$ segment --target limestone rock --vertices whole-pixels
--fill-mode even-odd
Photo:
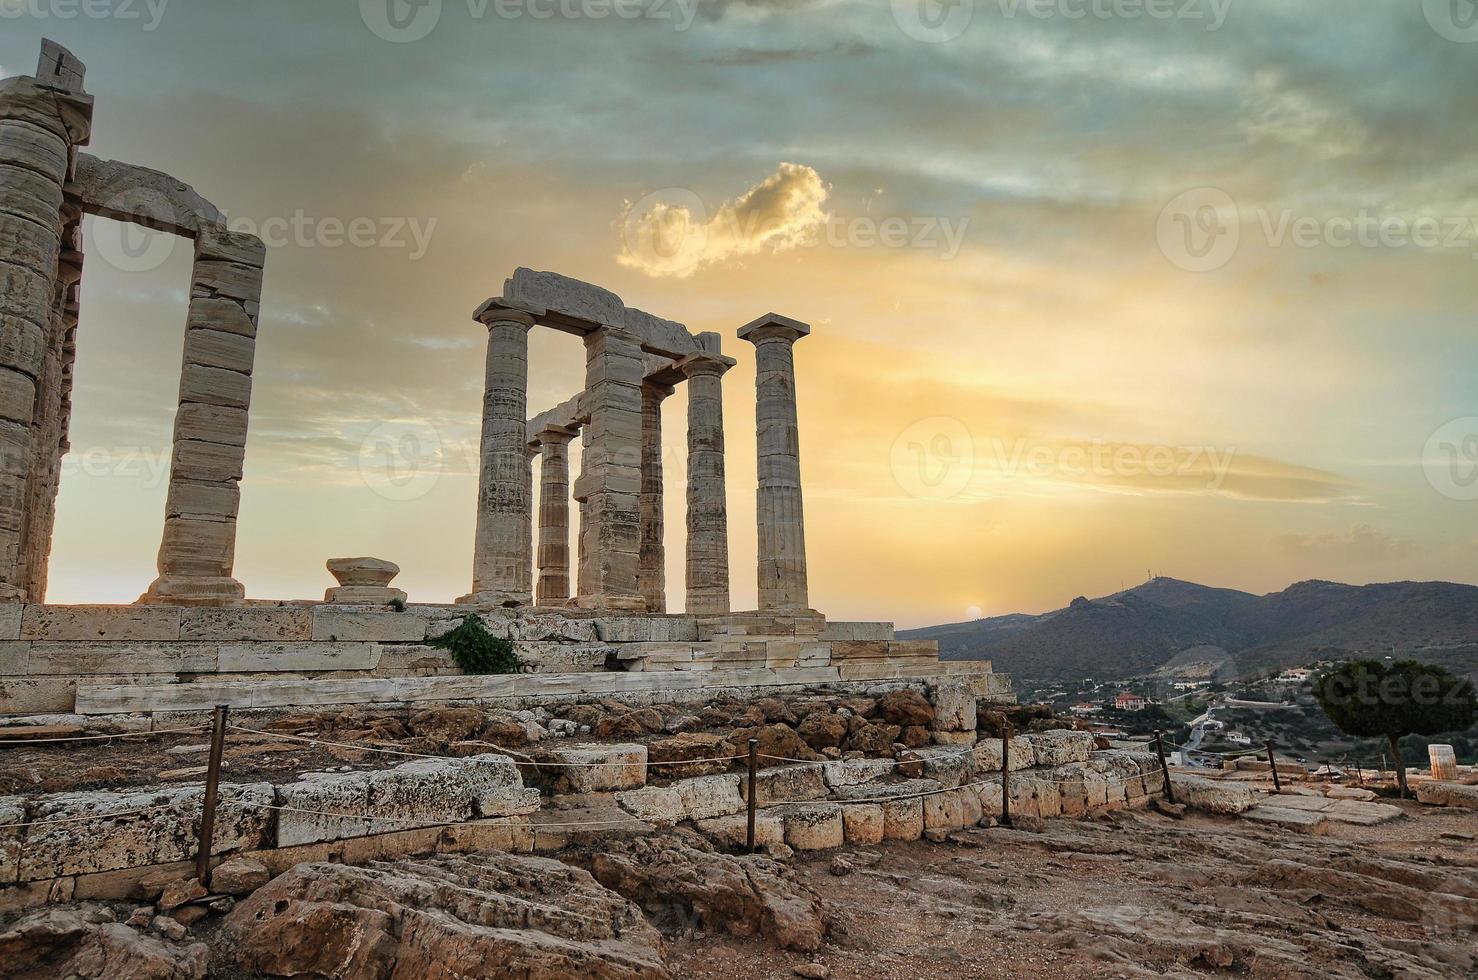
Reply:
[[[1032,752],[1036,766],[1057,766],[1073,763],[1083,763],[1088,761],[1095,746],[1095,738],[1091,733],[1062,730],[1028,734],[1025,738],[1032,748]]]
[[[687,817],[681,794],[677,789],[669,787],[648,786],[617,793],[615,798],[618,805],[638,819],[651,824],[659,829],[669,829]]]
[[[850,733],[847,743],[847,748],[873,755],[885,755],[891,753],[893,744],[898,740],[901,732],[900,726],[887,724],[871,723],[862,725]]]
[[[674,784],[673,788],[678,791],[686,817],[692,820],[701,820],[740,812],[745,809],[745,802],[740,790],[742,776],[735,774],[707,776],[682,780]]]
[[[1251,809],[1256,802],[1252,789],[1246,783],[1222,782],[1202,777],[1172,773],[1172,782],[1176,801],[1190,808],[1218,814],[1238,814]]]
[[[796,851],[819,850],[837,848],[845,843],[842,807],[834,803],[791,804],[776,808],[782,819],[785,829],[785,843]]]
[[[837,714],[817,711],[806,716],[796,729],[798,735],[811,749],[819,750],[830,747],[840,747],[848,734],[848,726],[846,720]]]
[[[813,764],[799,764],[764,770],[756,774],[755,793],[758,805],[762,806],[769,803],[819,800],[827,795],[827,788],[823,778],[821,766]],[[742,780],[740,785],[746,801],[748,797],[748,780]]]
[[[948,732],[974,732],[977,726],[976,695],[965,681],[941,681],[934,688],[935,730]]]
[[[656,739],[648,744],[648,765],[655,765],[652,775],[673,778],[704,776],[726,772],[732,765],[732,757],[740,754],[733,743],[717,734],[685,733],[666,738]]]
[[[820,947],[825,929],[819,898],[797,883],[783,867],[765,858],[754,856],[735,857],[703,852],[676,838],[648,838],[616,843],[592,859],[592,873],[598,882],[641,905],[660,920],[677,913],[683,921],[738,936],[768,936],[784,948],[812,952]]]
[[[326,864],[299,864],[241,902],[224,920],[217,942],[221,959],[241,969],[275,976],[412,977],[438,980],[485,975],[493,963],[500,975],[532,977],[580,976],[610,980],[657,980],[669,976],[661,959],[660,938],[633,905],[597,885],[587,872],[550,859],[486,852],[470,857],[444,855],[428,859],[373,863],[366,867]]]
[[[878,702],[877,710],[888,723],[904,727],[913,725],[928,726],[935,720],[935,710],[923,696],[910,688],[888,692]]]
[[[749,738],[755,738],[758,742],[757,750],[761,757],[758,764],[763,767],[782,765],[794,760],[817,761],[825,758],[810,747],[793,729],[782,723],[767,726],[735,729],[728,739],[742,753],[747,753]]]
[[[238,897],[249,894],[267,883],[271,877],[270,871],[259,862],[248,858],[236,857],[225,861],[214,869],[210,878],[210,885],[212,893]]]
[[[197,878],[192,878],[175,881],[166,886],[159,897],[157,904],[160,910],[169,911],[204,897],[209,893]]]
[[[30,913],[0,932],[0,974],[11,977],[74,977],[107,980],[199,980],[208,974],[208,949],[202,942],[179,947],[119,922],[90,922],[85,910],[53,907]],[[174,923],[183,939],[184,927]]]
[[[566,765],[564,775],[576,793],[614,791],[640,788],[645,785],[648,755],[646,746],[633,743],[626,744],[570,746],[560,748],[554,756]]]

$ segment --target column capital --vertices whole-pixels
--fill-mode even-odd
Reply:
[[[535,324],[535,315],[532,310],[517,302],[494,297],[482,304],[474,314],[474,319],[485,326],[491,327],[495,323],[517,323],[531,329]]]
[[[741,328],[738,332],[738,338],[757,344],[773,340],[782,340],[791,344],[810,333],[810,325],[772,312],[765,315]]]
[[[720,377],[737,364],[735,359],[722,355],[703,352],[687,355],[677,362],[675,367],[687,379],[702,376],[711,376]]]
[[[566,445],[578,435],[578,430],[571,427],[559,425],[547,425],[536,431],[530,431],[529,436],[530,445],[539,447],[555,445]]]
[[[644,397],[649,396],[653,397],[659,402],[675,394],[675,387],[658,381],[654,381],[649,378],[644,381],[642,386]]]

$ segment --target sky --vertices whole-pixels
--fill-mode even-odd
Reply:
[[[796,355],[812,604],[836,619],[887,619],[909,626],[1052,608],[1135,585],[1152,573],[1262,593],[1299,581],[1478,580],[1478,5],[1454,0],[490,0],[0,0],[0,76],[32,73],[42,37],[56,38],[86,62],[96,109],[91,153],[173,173],[269,244],[235,571],[253,599],[310,599],[332,585],[325,559],[366,554],[397,561],[412,601],[445,602],[469,590],[486,333],[470,316],[518,266],[555,271],[613,289],[630,305],[721,335],[738,364],[724,380],[734,608],[754,606],[754,350],[735,331],[769,310],[812,324]],[[59,499],[49,601],[131,602],[155,577],[190,266],[189,245],[89,218],[72,433]],[[568,398],[583,385],[579,339],[539,329],[531,336],[530,416]],[[681,609],[685,395],[664,404],[669,603]]]

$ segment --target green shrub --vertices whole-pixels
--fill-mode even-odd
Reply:
[[[464,673],[480,675],[499,675],[519,672],[520,664],[511,641],[491,634],[478,616],[469,613],[459,626],[438,638],[428,641],[428,645],[449,651],[453,661]]]

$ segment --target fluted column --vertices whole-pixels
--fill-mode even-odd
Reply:
[[[807,611],[809,606],[793,351],[794,342],[810,333],[809,325],[771,313],[740,329],[739,337],[756,345],[758,480],[757,499],[759,608],[764,611],[791,612]]]
[[[636,334],[606,326],[586,336],[587,382],[582,402],[588,406],[590,418],[588,436],[576,496],[582,500],[582,558],[580,606],[590,608],[644,612],[647,602],[638,589],[640,466],[641,460],[643,357]]]
[[[489,607],[528,605],[532,600],[532,470],[527,445],[528,332],[535,323],[531,315],[490,300],[474,316],[487,327],[489,338],[480,454],[481,458],[472,593],[459,599],[458,603]]]
[[[687,483],[686,608],[689,614],[718,615],[730,613],[730,594],[725,463],[725,445],[721,382],[724,374],[736,363],[733,359],[713,354],[695,354],[681,360],[677,366],[688,381]]]
[[[674,393],[673,388],[647,381],[642,386],[642,417],[640,474],[638,591],[645,597],[647,612],[666,613],[664,521],[663,451],[661,406],[663,401]]]
[[[552,427],[537,434],[541,450],[538,556],[537,604],[541,606],[565,606],[570,598],[570,569],[569,534],[570,526],[569,444],[575,433],[570,428]]]
[[[44,42],[36,77],[13,77],[0,82],[0,601],[40,601],[44,555],[50,545],[49,507],[55,496],[55,474],[65,442],[65,431],[53,430],[47,410],[71,366],[60,361],[65,345],[57,330],[76,291],[76,281],[69,281],[70,261],[76,236],[69,232],[77,217],[64,202],[64,186],[72,175],[75,148],[89,142],[93,100],[82,90],[83,66],[53,42]]]

